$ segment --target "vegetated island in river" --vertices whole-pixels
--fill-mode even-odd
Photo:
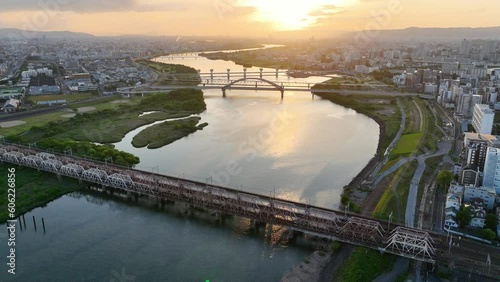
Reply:
[[[132,145],[137,148],[146,147],[149,149],[153,149],[160,148],[188,135],[204,127],[202,125],[196,126],[201,119],[200,117],[191,117],[181,120],[169,121],[154,125],[145,129],[135,136],[132,141]]]
[[[134,100],[125,105],[121,105],[117,108],[79,114],[72,118],[56,122],[51,122],[39,127],[34,126],[28,131],[22,134],[6,137],[8,141],[25,144],[36,142],[38,148],[49,149],[60,152],[71,150],[73,155],[88,157],[102,161],[106,158],[112,157],[114,164],[129,166],[139,163],[139,158],[131,154],[114,149],[113,143],[120,142],[127,133],[142,126],[166,119],[188,117],[194,114],[198,114],[206,110],[202,91],[194,89],[180,89],[166,93],[151,94],[140,100]],[[168,132],[177,140],[192,132],[186,132],[184,127],[174,127]],[[140,116],[146,112],[154,112],[149,114]],[[170,136],[167,141],[174,142]],[[164,138],[164,134],[155,138]],[[93,143],[98,143],[106,145],[98,145]],[[160,140],[154,143],[162,142]]]

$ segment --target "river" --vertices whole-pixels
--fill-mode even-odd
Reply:
[[[268,226],[257,232],[248,230],[248,221],[232,217],[223,224],[184,215],[174,209],[166,212],[155,209],[146,203],[137,204],[92,194],[71,194],[26,214],[27,230],[17,231],[18,275],[8,278],[6,265],[1,266],[0,281],[122,281],[123,275],[132,277],[139,281],[277,281],[283,274],[309,254],[311,245],[306,239],[290,245],[280,236],[282,231],[279,227]],[[242,190],[304,202],[329,208],[337,208],[342,189],[368,162],[375,154],[379,136],[379,126],[372,120],[351,110],[302,92],[286,92],[282,101],[278,91],[228,91],[225,99],[220,90],[205,90],[204,94],[208,109],[200,115],[201,121],[210,123],[204,129],[160,149],[134,148],[130,143],[132,137],[145,127],[130,133],[116,147],[139,156],[142,162],[136,168],[237,188]],[[237,72],[244,68],[231,62],[196,57],[197,59],[179,59],[157,58],[161,61],[183,64],[205,72],[225,72],[227,68]],[[273,74],[270,80],[307,82],[314,83],[325,81],[328,77],[292,78],[282,75],[276,78]],[[6,233],[1,233],[0,252],[7,256]],[[43,217],[48,228],[43,232],[39,219]],[[32,215],[38,222],[38,230],[34,230]],[[248,72],[258,71],[258,68],[249,68]]]

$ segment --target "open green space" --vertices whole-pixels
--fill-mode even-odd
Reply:
[[[139,59],[135,61],[154,70],[159,76],[156,82],[157,85],[174,85],[172,84],[190,85],[194,86],[199,84],[201,80],[196,70],[190,67],[178,64],[169,64],[150,60],[144,59]]]
[[[360,247],[356,247],[354,251],[347,261],[341,266],[333,280],[335,282],[368,282],[372,281],[380,275],[391,270],[393,264],[396,258],[392,255],[386,254],[381,254],[374,250]]]
[[[391,160],[395,159],[399,157],[407,157],[411,155],[412,153],[416,151],[421,141],[423,136],[423,132],[419,132],[417,133],[405,134],[401,136],[400,140],[399,141],[390,153],[389,158]]]
[[[35,208],[46,204],[56,199],[65,194],[79,190],[81,187],[77,179],[62,177],[62,182],[60,182],[55,174],[44,172],[40,172],[36,170],[24,167],[20,167],[8,164],[0,164],[0,187],[4,187],[0,191],[0,224],[5,222],[9,219],[7,206],[8,204],[8,180],[9,168],[15,168],[15,179],[16,217],[25,213]]]
[[[394,159],[389,161],[383,166],[379,172],[380,173],[381,173],[389,169],[396,164],[399,160],[400,159]]]
[[[421,146],[419,149],[419,153],[435,152],[438,148],[436,142],[443,137],[443,132],[436,126],[436,122],[439,126],[439,117],[437,121],[431,110],[429,104],[421,99],[415,99],[420,108],[422,109],[424,118],[423,117],[424,122],[425,136]]]
[[[73,94],[69,94],[51,95],[29,96],[28,95],[27,100],[33,102],[31,103],[37,105],[37,102],[47,101],[58,100],[66,100],[68,104],[69,103],[85,100],[98,97],[96,95],[92,93],[75,93]]]
[[[32,126],[26,133],[15,135],[8,135],[6,139],[13,142],[25,144],[36,142],[38,148],[65,151],[71,149],[76,155],[94,158],[101,160],[107,157],[117,158],[120,162],[115,163],[128,166],[133,165],[139,162],[138,158],[131,158],[128,153],[120,153],[110,146],[95,145],[90,143],[108,144],[121,141],[127,133],[137,128],[154,122],[171,118],[185,117],[202,112],[206,109],[202,91],[191,89],[180,89],[167,93],[150,94],[136,103],[121,104],[108,102],[105,109],[82,113],[78,113],[75,117],[64,120],[55,120],[39,126]],[[141,116],[142,112],[157,111],[157,113]],[[176,132],[176,138],[183,137]],[[93,104],[89,104],[79,106],[89,106]]]
[[[169,144],[194,132],[200,129],[197,125],[201,118],[197,117],[192,117],[183,120],[179,120],[160,123],[147,128],[142,131],[134,137],[132,141],[132,145],[139,148],[147,146],[148,149],[154,149],[162,147]]]
[[[402,222],[404,219],[404,214],[406,207],[410,184],[419,162],[415,160],[410,163],[405,164],[390,176],[392,180],[382,196],[373,213],[373,216],[380,219],[388,220],[391,213],[393,213],[393,222]]]

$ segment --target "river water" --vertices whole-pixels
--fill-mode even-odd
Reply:
[[[133,277],[137,281],[277,281],[283,274],[309,254],[312,245],[305,240],[289,245],[282,235],[283,230],[275,226],[262,227],[260,231],[250,231],[246,219],[228,218],[223,224],[186,215],[177,210],[161,211],[146,203],[134,203],[92,194],[71,194],[26,214],[27,230],[17,231],[18,275],[9,278],[5,263],[0,269],[0,281],[132,281],[124,279]],[[200,181],[331,208],[337,208],[342,189],[368,162],[375,155],[379,134],[379,127],[374,121],[353,111],[312,96],[305,92],[286,92],[283,101],[278,91],[260,91],[248,90],[228,91],[225,99],[220,90],[205,90],[204,94],[208,110],[200,115],[202,121],[210,124],[204,129],[160,149],[134,148],[130,143],[134,135],[146,127],[130,132],[116,147],[139,156],[141,161],[137,168]],[[198,59],[178,59],[158,58],[161,62],[184,64],[208,73],[213,68],[215,72],[242,71],[243,67],[227,61]],[[290,78],[285,75],[273,76],[268,80],[311,82],[315,83],[323,81],[328,77]],[[0,234],[0,251],[7,256],[6,232]],[[40,221],[43,216],[48,228],[43,232]],[[32,215],[36,218],[38,231],[34,230]],[[249,68],[248,72],[258,71],[258,68]]]

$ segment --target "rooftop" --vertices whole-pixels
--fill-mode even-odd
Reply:
[[[485,104],[476,104],[476,108],[479,108],[483,113],[488,114],[494,114],[494,111],[490,109],[489,105]]]

